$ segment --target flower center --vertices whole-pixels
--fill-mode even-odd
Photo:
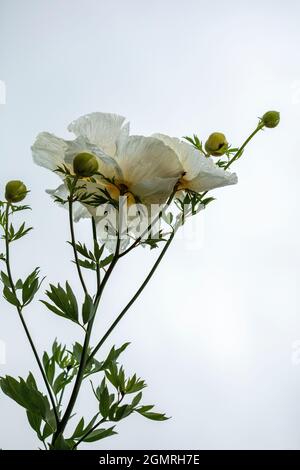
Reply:
[[[134,196],[130,191],[125,183],[116,181],[115,183],[110,183],[106,184],[106,188],[111,198],[117,201],[118,201],[120,196],[126,197],[127,199],[127,205],[129,206],[133,204],[135,204],[136,201]]]
[[[185,174],[186,174],[185,172],[179,180],[177,184],[177,188],[178,192],[180,190],[186,189],[188,186],[188,180],[185,179]]]

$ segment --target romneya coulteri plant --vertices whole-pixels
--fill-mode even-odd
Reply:
[[[162,421],[168,418],[143,402],[142,391],[147,384],[135,374],[128,377],[119,362],[120,355],[128,347],[128,343],[112,347],[107,357],[98,356],[102,346],[150,280],[180,227],[191,217],[197,214],[215,199],[208,192],[216,188],[237,183],[237,175],[227,171],[242,155],[248,142],[262,129],[276,127],[279,122],[279,112],[269,111],[260,118],[256,128],[239,148],[230,147],[223,133],[217,132],[210,135],[204,145],[197,135],[180,139],[158,134],[149,137],[129,135],[129,126],[123,117],[115,114],[95,113],[83,116],[71,123],[68,128],[75,136],[74,140],[67,141],[46,132],[39,134],[32,147],[34,162],[54,172],[62,181],[56,190],[48,191],[56,203],[67,209],[70,229],[70,247],[83,292],[75,292],[68,281],[63,285],[50,283],[41,302],[52,313],[77,324],[83,331],[82,341],[71,345],[64,345],[55,340],[51,349],[40,356],[26,322],[26,311],[36,297],[42,282],[39,268],[35,268],[25,279],[18,279],[11,267],[12,248],[15,242],[29,233],[31,229],[23,223],[16,228],[13,221],[16,215],[25,213],[29,207],[22,204],[28,191],[23,181],[14,180],[7,183],[4,201],[0,202],[0,223],[4,248],[0,256],[3,267],[1,274],[4,299],[15,308],[30,345],[44,384],[44,390],[39,390],[36,379],[30,371],[26,378],[1,377],[1,390],[25,409],[29,423],[42,443],[42,448],[58,450],[76,450],[81,443],[96,441],[115,434],[117,423],[135,413],[152,420]],[[114,269],[133,250],[142,247],[159,250],[155,263],[135,294],[107,330],[102,332],[102,337],[92,336],[94,321],[106,286]],[[95,413],[92,419],[75,415],[76,403],[83,381],[90,380],[95,403]],[[89,246],[76,239],[74,222],[82,218],[89,218],[91,222],[91,242]],[[89,287],[85,278],[85,270],[94,271],[97,286],[95,290]]]

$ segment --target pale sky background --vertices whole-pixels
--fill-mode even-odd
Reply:
[[[43,0],[0,0],[0,78],[6,85],[6,104],[0,104],[0,186],[2,194],[7,180],[22,178],[31,190],[28,200],[34,211],[26,216],[35,229],[27,238],[14,244],[12,257],[15,276],[24,276],[38,265],[48,282],[68,281],[79,288],[68,245],[67,213],[53,205],[44,189],[56,187],[59,178],[32,163],[30,148],[38,132],[46,130],[67,138],[67,124],[78,116],[94,111],[114,112],[128,116],[134,133],[162,132],[176,136],[198,133],[203,140],[213,131],[224,131],[232,145],[239,145],[256,125],[258,117],[271,108],[281,110],[281,127],[259,134],[235,167],[239,177],[238,186],[213,191],[218,200],[197,218],[201,244],[197,247],[182,240],[175,242],[152,281],[103,349],[103,356],[111,345],[131,340],[132,344],[122,358],[128,373],[136,372],[147,380],[144,402],[153,403],[173,419],[159,424],[134,415],[118,425],[119,435],[85,447],[99,449],[300,449],[300,367],[296,341],[300,340],[299,279],[300,113],[300,4],[293,0],[226,1],[178,0],[110,0]],[[96,325],[94,342],[134,292],[158,254],[141,249],[121,262],[106,293]],[[6,346],[6,363],[0,365],[1,375],[25,376],[29,370],[38,371],[13,307],[0,299],[0,338]],[[27,311],[26,318],[40,352],[51,345],[55,337],[69,344],[82,336],[77,327],[51,314],[37,300]],[[24,410],[2,394],[0,401],[0,448],[37,449],[38,441],[28,425]],[[80,395],[79,408],[89,417],[98,407],[88,386]],[[86,237],[90,226],[84,222],[76,227],[79,238]]]

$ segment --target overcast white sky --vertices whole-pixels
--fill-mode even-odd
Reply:
[[[33,210],[28,219],[36,228],[28,238],[15,244],[12,269],[21,277],[39,265],[50,283],[67,280],[79,287],[66,242],[68,238],[66,213],[53,205],[44,190],[58,185],[57,177],[32,163],[30,147],[39,131],[48,130],[66,138],[68,123],[82,114],[94,111],[114,112],[128,116],[134,133],[162,132],[176,136],[197,133],[204,139],[214,130],[223,131],[232,145],[239,145],[257,123],[257,118],[269,109],[280,109],[282,120],[279,128],[259,134],[236,166],[240,184],[213,192],[218,199],[199,215],[197,222],[202,242],[197,248],[180,239],[174,243],[156,275],[105,348],[130,340],[132,344],[122,359],[128,372],[137,371],[148,383],[145,400],[174,418],[164,423],[155,423],[134,415],[119,425],[119,434],[88,448],[132,449],[179,448],[221,449],[300,448],[300,369],[295,342],[300,339],[299,271],[300,73],[299,40],[300,3],[294,1],[260,0],[247,1],[157,0],[99,0],[26,0],[0,0],[0,78],[6,85],[6,104],[0,104],[0,189],[10,179],[22,178],[31,190],[29,198]],[[142,280],[157,254],[140,250],[121,263],[105,296],[96,327],[94,342]],[[6,346],[6,363],[0,365],[1,374],[23,375],[36,368],[13,307],[0,300],[0,338]],[[55,337],[70,344],[82,334],[75,327],[50,313],[37,301],[27,312],[27,319],[40,352],[49,347]],[[0,448],[37,448],[38,443],[28,426],[24,410],[1,394],[0,405]],[[89,416],[97,407],[89,388],[80,395],[79,408]],[[89,226],[84,222],[77,227],[79,237],[85,237]]]

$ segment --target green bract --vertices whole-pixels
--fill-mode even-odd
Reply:
[[[89,153],[85,152],[81,153],[79,153],[74,159],[73,164],[73,168],[76,175],[80,177],[90,177],[94,175],[97,171],[98,169],[98,164],[97,160],[95,156]]]
[[[16,203],[21,201],[25,198],[27,193],[27,189],[23,182],[18,180],[11,180],[13,181],[9,181],[6,185],[5,192],[5,197],[8,202]]]
[[[205,148],[206,152],[210,155],[217,156],[222,156],[228,149],[228,143],[224,134],[219,132],[213,132],[209,137],[205,144]]]

